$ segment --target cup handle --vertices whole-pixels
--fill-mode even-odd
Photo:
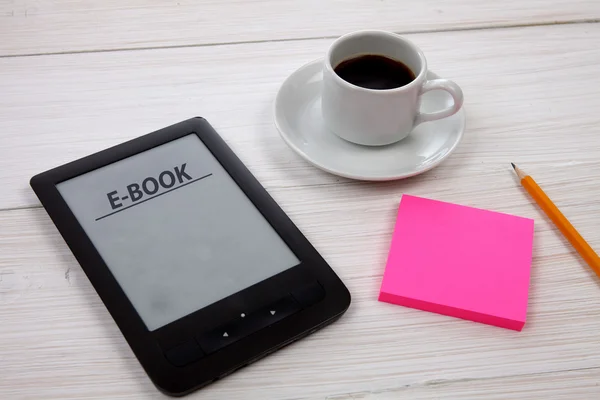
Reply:
[[[421,95],[432,90],[443,90],[449,93],[453,99],[453,104],[449,107],[442,110],[429,113],[423,113],[419,112],[416,116],[414,126],[418,125],[424,122],[436,120],[453,115],[459,111],[463,103],[463,94],[461,88],[455,83],[449,80],[443,79],[433,79],[435,80],[430,80],[424,83],[421,89],[420,95]]]

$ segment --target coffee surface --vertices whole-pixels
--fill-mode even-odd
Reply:
[[[337,65],[334,70],[342,79],[354,85],[370,89],[381,90],[397,88],[406,85],[415,79],[415,75],[411,69],[401,62],[381,55],[364,55],[346,60]]]

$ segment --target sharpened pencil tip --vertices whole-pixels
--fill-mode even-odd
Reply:
[[[514,170],[515,169],[516,171],[516,167],[515,164],[511,162],[511,164]]]

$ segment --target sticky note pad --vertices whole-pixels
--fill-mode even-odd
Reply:
[[[379,297],[381,301],[520,331],[526,320],[533,243],[534,221],[530,219],[407,195],[402,196]]]

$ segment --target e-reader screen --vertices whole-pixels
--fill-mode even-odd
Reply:
[[[149,330],[153,331],[237,292],[297,265],[300,261],[203,143],[197,135],[191,134],[60,183],[56,187],[104,261]]]

